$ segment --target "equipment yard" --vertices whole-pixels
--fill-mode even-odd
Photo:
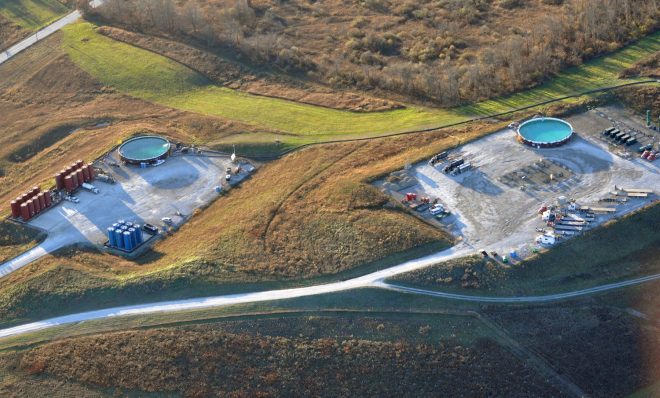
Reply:
[[[101,245],[108,241],[107,229],[120,219],[139,225],[151,224],[164,231],[175,230],[189,218],[196,209],[203,207],[219,196],[218,187],[223,191],[238,183],[248,176],[253,166],[244,165],[237,173],[237,167],[228,156],[189,154],[180,154],[172,156],[157,166],[141,167],[133,165],[121,164],[116,151],[112,151],[101,161],[96,162],[95,166],[113,179],[115,183],[104,182],[99,178],[93,182],[99,193],[81,189],[75,192],[74,200],[78,199],[78,203],[63,199],[60,204],[32,219],[29,224],[47,231],[50,239],[55,239],[63,245],[78,243],[90,243],[94,245]],[[227,168],[232,169],[230,182],[226,182]]]
[[[523,259],[531,252],[553,244],[558,239],[576,235],[605,221],[623,215],[655,201],[660,190],[660,170],[658,162],[650,162],[637,156],[625,157],[612,153],[599,137],[601,130],[612,124],[595,110],[567,119],[574,125],[576,134],[569,143],[557,148],[535,148],[517,142],[515,130],[508,128],[440,155],[432,162],[422,162],[391,174],[374,184],[418,215],[450,231],[476,250],[486,250],[507,255],[512,252]]]

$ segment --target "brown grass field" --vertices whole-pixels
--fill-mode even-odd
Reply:
[[[231,324],[220,323],[209,325],[114,333],[78,338],[47,344],[23,354],[0,357],[0,363],[12,363],[14,367],[10,372],[18,376],[22,384],[34,388],[46,380],[63,380],[62,387],[82,383],[93,391],[100,387],[131,391],[180,393],[188,397],[227,396],[277,396],[360,395],[435,396],[439,390],[460,392],[470,395],[558,395],[558,391],[504,348],[491,340],[484,339],[464,347],[451,339],[433,340],[429,336],[437,326],[436,322],[422,323],[412,320],[418,328],[407,327],[405,319],[351,318],[350,327],[356,335],[350,336],[306,337],[307,332],[316,328],[334,330],[348,323],[339,318],[301,318],[287,318],[291,328],[303,331],[299,334],[271,334],[270,321],[243,321],[244,327],[250,326],[253,332],[233,333]],[[411,338],[403,334],[393,341],[397,329],[410,329]],[[365,333],[390,335],[388,339],[363,337]],[[498,377],[502,366],[507,366],[507,378]]]

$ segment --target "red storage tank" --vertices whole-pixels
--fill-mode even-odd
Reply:
[[[29,198],[29,196],[26,192],[25,194],[21,195],[21,199],[20,201],[21,203],[25,203]]]
[[[86,165],[81,168],[83,176],[83,178],[85,182],[89,182],[90,181],[90,177],[88,169],[86,166]]]
[[[90,180],[94,180],[95,176],[95,174],[93,166],[90,162],[88,165],[87,163],[87,168],[90,176]]]
[[[82,167],[84,163],[83,160],[77,160],[76,162],[76,166],[77,168],[81,168]]]
[[[26,221],[30,219],[31,218],[30,215],[28,205],[27,203],[23,203],[20,207],[21,213],[21,217]]]
[[[12,217],[16,218],[20,216],[20,204],[18,201],[14,200],[10,202]]]
[[[47,207],[46,202],[46,194],[45,192],[41,192],[40,194],[39,192],[38,198],[40,205],[40,206],[42,210],[46,208]]]
[[[73,187],[72,190],[75,190],[79,185],[78,179],[77,177],[77,173],[73,172],[72,172],[70,176],[73,184],[72,187]]]
[[[29,210],[30,218],[34,216],[35,215],[35,211],[34,204],[32,200],[33,199],[31,199],[26,202]]]
[[[55,178],[56,185],[57,189],[63,189],[64,187],[64,176],[61,171],[54,176]]]
[[[36,196],[40,191],[40,188],[38,186],[34,186],[31,191],[31,193],[30,197]]]
[[[44,196],[46,207],[50,207],[52,204],[52,195],[50,191],[47,191]]]
[[[36,214],[40,213],[42,209],[41,206],[38,196],[35,196],[32,200],[31,198],[34,207],[35,213]]]
[[[70,192],[74,190],[75,188],[73,181],[73,176],[71,175],[69,175],[64,178],[65,188],[68,192]]]
[[[85,181],[84,179],[84,175],[82,171],[82,169],[78,169],[76,173],[78,181],[78,186],[83,185],[81,184]]]

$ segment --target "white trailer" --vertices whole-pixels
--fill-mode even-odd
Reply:
[[[82,183],[82,188],[88,191],[92,192],[96,194],[99,194],[100,191],[93,185],[88,183]]]

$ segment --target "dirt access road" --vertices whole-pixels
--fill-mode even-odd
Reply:
[[[514,302],[518,303],[531,302],[535,303],[553,301],[597,293],[643,283],[660,280],[660,274],[576,291],[544,296],[518,297],[496,297],[459,295],[401,287],[383,282],[386,278],[466,255],[473,250],[463,245],[418,259],[409,261],[390,268],[345,281],[300,288],[254,292],[229,295],[163,302],[111,308],[63,316],[0,330],[0,338],[16,336],[68,324],[125,316],[133,316],[223,307],[240,304],[271,301],[339,292],[352,289],[373,287],[382,288],[415,294],[420,294],[458,300],[482,302]]]

